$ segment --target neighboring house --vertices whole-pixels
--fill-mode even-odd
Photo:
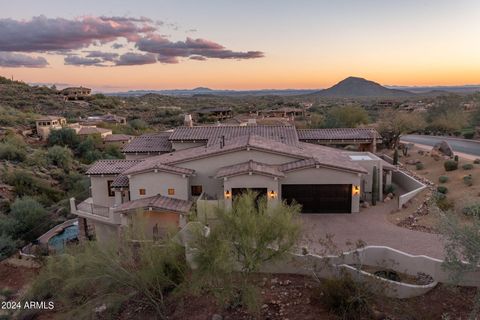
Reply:
[[[282,199],[290,203],[295,201],[301,204],[303,213],[359,213],[361,200],[371,201],[373,171],[377,169],[379,189],[391,181],[391,171],[397,169],[369,152],[354,153],[301,141],[300,135],[294,126],[235,126],[213,127],[179,127],[169,134],[148,135],[136,138],[123,150],[127,156],[127,160],[100,160],[93,164],[87,172],[91,179],[91,198],[78,204],[71,198],[72,212],[82,218],[81,226],[93,223],[98,240],[107,239],[128,224],[133,215],[142,214],[147,220],[147,233],[151,237],[161,236],[168,227],[184,227],[194,201],[198,213],[207,205],[230,207],[235,198],[249,188],[266,197],[268,206],[276,206]]]
[[[111,114],[104,114],[106,115],[94,116],[88,116],[87,118],[79,120],[80,124],[85,125],[97,125],[103,123],[117,124],[121,124],[123,125],[127,123],[126,118],[124,117],[119,116]]]
[[[106,148],[106,146],[114,145],[119,147],[123,147],[129,143],[131,142],[131,141],[134,137],[130,135],[122,134],[110,134],[103,138],[103,144]]]
[[[301,109],[302,108],[285,107],[281,107],[279,108],[274,109],[262,110],[258,111],[259,115],[266,117],[283,118],[294,119],[298,117],[303,117],[306,115],[305,110]]]
[[[48,137],[52,129],[54,130],[57,129],[61,129],[62,127],[67,125],[67,121],[64,117],[54,116],[44,116],[34,121],[36,122],[36,128],[37,134],[42,140],[46,140]]]
[[[122,152],[123,152],[128,160],[143,159],[147,157],[167,153],[172,151],[172,145],[169,139],[171,132],[163,132],[155,134],[146,134],[135,138],[123,148]]]
[[[107,129],[101,128],[94,126],[80,126],[79,130],[77,131],[77,135],[85,137],[93,135],[99,135],[104,140],[107,136],[112,135],[112,131],[111,129]]]
[[[69,87],[64,89],[59,92],[64,98],[66,100],[82,100],[89,96],[91,93],[91,89],[83,87]]]
[[[201,120],[203,118],[219,121],[225,120],[230,118],[234,115],[233,114],[232,108],[228,107],[217,107],[213,108],[206,108],[195,111],[195,115]]]

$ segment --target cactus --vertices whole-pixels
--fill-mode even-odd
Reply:
[[[378,201],[379,191],[379,186],[378,171],[376,166],[373,167],[372,184],[372,205],[376,205],[377,199]]]
[[[393,156],[393,165],[398,165],[399,155],[398,150],[399,149],[395,148]]]

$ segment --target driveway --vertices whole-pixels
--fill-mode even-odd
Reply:
[[[302,245],[306,246],[310,252],[320,254],[325,252],[323,247],[319,240],[326,239],[327,234],[333,234],[333,241],[336,247],[343,250],[354,249],[354,245],[347,245],[348,242],[354,243],[359,240],[363,241],[368,245],[376,245],[387,246],[410,254],[419,255],[424,255],[439,259],[443,259],[444,255],[444,245],[442,240],[439,235],[410,230],[405,228],[399,227],[386,220],[386,215],[395,210],[397,203],[395,200],[387,203],[380,203],[375,206],[368,209],[362,209],[361,213],[347,214],[302,214],[303,231],[304,238],[302,241]]]
[[[412,135],[406,135],[401,137],[401,141],[416,143],[424,145],[433,147],[436,143],[444,140],[448,142],[454,151],[474,156],[480,156],[480,141],[471,140],[455,138],[450,137],[436,136]]]

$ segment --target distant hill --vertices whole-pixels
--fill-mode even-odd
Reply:
[[[359,98],[366,97],[370,98],[377,97],[409,97],[415,95],[414,93],[408,91],[396,89],[389,89],[375,82],[367,80],[363,78],[355,77],[349,77],[327,89],[321,90],[312,94],[319,97],[332,98]]]
[[[301,95],[310,94],[319,90],[317,89],[270,89],[248,90],[219,90],[202,87],[191,89],[183,89],[161,90],[133,90],[125,92],[107,93],[107,95],[128,97],[129,96],[142,96],[148,94],[155,94],[171,96],[182,96],[186,97],[195,96],[245,96],[262,96],[273,95],[282,96]]]

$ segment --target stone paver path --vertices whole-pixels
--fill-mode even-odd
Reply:
[[[424,255],[439,259],[443,259],[444,255],[444,243],[442,239],[439,235],[410,230],[405,228],[399,227],[386,220],[387,216],[398,205],[396,200],[386,203],[380,203],[368,209],[362,209],[361,213],[347,214],[303,214],[302,218],[304,237],[302,244],[306,246],[311,253],[319,253],[323,252],[322,246],[318,240],[325,239],[327,234],[334,234],[333,240],[336,246],[342,250],[353,249],[352,245],[347,245],[347,241],[355,243],[357,240],[361,240],[368,245],[376,245],[387,246],[410,254],[419,255]]]

